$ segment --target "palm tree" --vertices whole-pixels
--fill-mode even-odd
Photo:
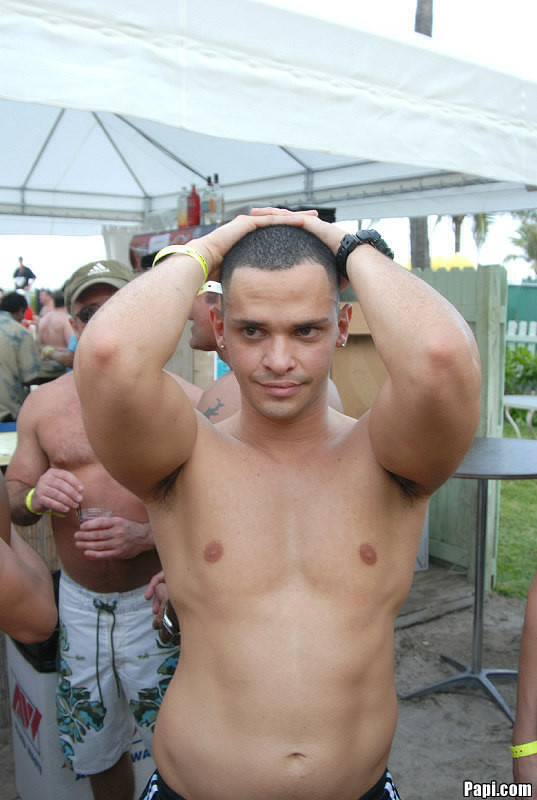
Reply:
[[[504,260],[504,262],[515,259],[523,258],[528,262],[533,270],[537,275],[537,211],[532,210],[522,211],[512,214],[520,219],[519,227],[517,232],[514,236],[510,238],[511,242],[522,251],[522,254],[509,254]]]
[[[433,7],[433,0],[417,0],[414,31],[432,37]]]
[[[410,240],[411,264],[413,269],[424,269],[430,267],[430,253],[428,231],[428,217],[411,217],[409,221],[410,223]],[[433,0],[417,0],[416,5],[415,26],[414,31],[431,37],[432,33]]]
[[[478,263],[479,261],[479,255],[482,247],[485,242],[490,229],[495,220],[495,215],[483,213],[480,213],[472,215],[472,229],[474,241],[476,245],[478,256]]]
[[[478,254],[485,241],[489,231],[495,219],[494,214],[479,213],[470,215],[464,214],[450,216],[454,235],[454,253],[461,253],[461,241],[462,225],[466,216],[471,216],[472,220],[472,229],[474,241],[478,250]],[[440,214],[435,221],[435,227],[444,217]]]

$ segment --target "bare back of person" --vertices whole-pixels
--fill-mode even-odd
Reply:
[[[27,453],[32,452],[32,458],[46,459],[47,463],[42,465],[43,471],[49,467],[66,470],[77,476],[84,485],[82,507],[108,508],[115,515],[142,522],[147,521],[147,513],[142,502],[111,477],[97,459],[87,439],[82,420],[81,410],[72,372],[40,387],[28,397],[21,412],[22,418],[18,427],[23,456],[18,457],[16,453],[8,471],[8,482],[13,486],[17,480],[34,485],[31,475],[32,466],[28,462]],[[97,592],[123,592],[144,585],[161,566],[155,550],[148,550],[128,559],[89,559],[75,546],[74,533],[80,528],[76,512],[72,510],[64,517],[53,514],[51,518],[56,547],[66,573],[75,581],[89,590]],[[33,441],[23,442],[26,435]]]
[[[54,308],[46,314],[40,319],[38,331],[38,339],[40,345],[49,345],[56,348],[67,348],[72,331],[67,312],[63,309]]]
[[[379,466],[370,448],[366,417],[360,423],[331,411],[330,440],[301,447],[293,442],[271,453],[240,439],[237,416],[214,427],[200,424],[195,452],[182,469],[168,499],[148,506],[154,529],[159,529],[159,547],[171,599],[181,621],[183,655],[160,711],[155,737],[155,753],[163,779],[188,800],[246,800],[255,796],[269,800],[325,798],[356,800],[380,777],[386,766],[396,722],[396,698],[393,686],[393,623],[409,589],[426,507],[425,500],[408,500],[398,483]],[[335,495],[334,486],[346,487]]]

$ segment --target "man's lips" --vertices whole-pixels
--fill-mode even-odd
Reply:
[[[266,393],[275,396],[283,397],[290,396],[296,392],[300,388],[300,383],[289,381],[270,381],[268,382],[260,382],[261,386]]]

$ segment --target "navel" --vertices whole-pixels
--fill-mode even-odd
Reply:
[[[205,560],[209,563],[215,563],[222,557],[224,550],[222,543],[216,540],[211,540],[206,546],[204,550],[204,556]]]
[[[371,566],[375,564],[377,560],[377,554],[375,549],[370,543],[364,543],[360,546],[359,551],[360,557],[365,564]]]

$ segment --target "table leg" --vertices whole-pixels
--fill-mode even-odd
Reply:
[[[440,657],[457,668],[461,673],[405,695],[402,699],[407,699],[445,690],[459,686],[478,686],[485,690],[491,699],[496,702],[513,723],[514,716],[509,707],[490,679],[491,676],[497,681],[507,681],[517,679],[517,670],[482,669],[483,619],[485,592],[485,566],[486,544],[487,504],[487,479],[478,479],[478,515],[475,550],[475,583],[472,643],[472,666],[458,660],[444,655]]]
[[[507,405],[504,409],[506,417],[515,430],[516,435],[518,439],[522,438],[521,435],[520,430],[513,418]]]
[[[533,439],[537,438],[532,424],[534,411],[535,410],[528,410],[527,412],[526,419],[526,423],[531,433],[531,435]]]

